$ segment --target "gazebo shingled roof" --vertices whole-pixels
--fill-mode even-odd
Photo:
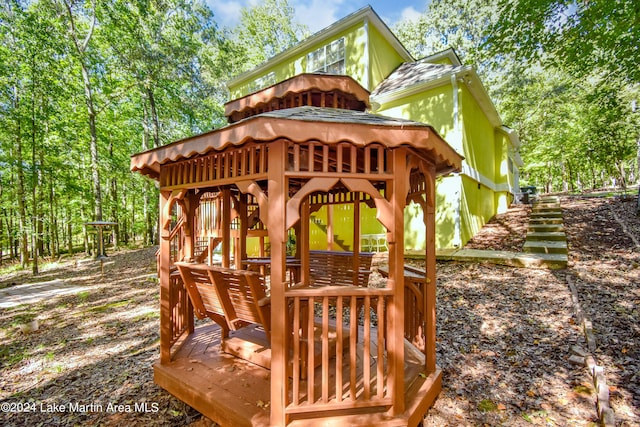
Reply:
[[[235,122],[249,114],[254,115],[256,111],[261,112],[270,111],[274,109],[287,108],[303,105],[308,105],[344,108],[362,111],[369,107],[369,93],[352,78],[348,76],[332,76],[328,79],[325,75],[311,74],[300,74],[279,83],[237,99],[225,103],[225,115],[231,123]],[[301,101],[300,97],[312,97]],[[336,94],[327,98],[326,94]]]
[[[131,161],[131,170],[145,174],[157,180],[160,165],[205,154],[211,151],[219,151],[231,146],[239,146],[249,141],[271,141],[282,138],[297,142],[320,140],[328,144],[348,142],[361,147],[376,142],[388,147],[406,145],[419,150],[426,150],[437,158],[437,174],[445,174],[460,167],[460,156],[447,144],[441,138],[432,127],[426,124],[403,119],[386,117],[363,112],[339,109],[304,106],[273,111],[256,115],[224,127],[134,155]]]

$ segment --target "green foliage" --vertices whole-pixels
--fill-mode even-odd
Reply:
[[[640,7],[637,1],[631,0],[601,1],[533,0],[499,0],[500,11],[499,19],[490,33],[489,42],[497,51],[517,51],[520,57],[528,59],[541,59],[549,63],[561,64],[576,76],[588,76],[594,72],[603,72],[607,75],[616,75],[620,78],[635,83],[640,82],[640,70],[638,66],[638,46],[640,46]]]
[[[234,38],[240,50],[242,57],[242,63],[238,71],[245,71],[258,65],[284,50],[294,45],[300,40],[308,35],[308,27],[294,22],[294,10],[289,4],[287,0],[265,0],[261,3],[250,7],[243,8],[241,12],[240,24],[233,30]]]

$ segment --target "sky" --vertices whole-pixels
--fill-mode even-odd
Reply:
[[[294,8],[296,17],[299,23],[306,24],[309,28],[312,34],[324,28],[369,4],[389,27],[402,20],[415,18],[426,9],[427,0],[289,0],[289,5]],[[205,0],[214,13],[214,19],[220,27],[232,28],[239,22],[241,7],[249,6],[261,2],[258,0]]]

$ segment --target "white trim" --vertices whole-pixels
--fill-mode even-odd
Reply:
[[[462,178],[460,172],[454,175],[456,175],[458,179],[458,188],[455,194],[454,200],[455,206],[454,229],[454,235],[452,241],[452,245],[457,248],[461,247],[462,243],[461,238],[461,219],[462,197]]]
[[[521,144],[518,133],[513,129],[508,127],[508,126],[503,125],[498,128],[498,130],[506,134],[509,138],[513,147],[517,149],[518,148],[520,148]]]
[[[473,168],[463,161],[461,174],[469,177],[475,181],[485,186],[494,192],[509,192],[513,193],[515,191],[511,187],[508,182],[506,183],[497,184],[492,180],[488,178],[482,174],[477,170]]]
[[[421,60],[423,60],[432,63],[437,63],[441,60],[445,58],[449,59],[452,63],[452,65],[457,66],[461,66],[462,64],[454,49],[449,47],[448,49],[441,51],[426,57]]]
[[[370,60],[369,41],[370,37],[369,30],[369,18],[365,16],[364,20],[365,40],[363,63],[364,61],[364,67],[363,86],[367,91],[371,91],[370,84]],[[346,66],[346,60],[345,63]]]
[[[321,30],[294,46],[274,56],[262,64],[231,79],[227,83],[227,87],[239,85],[241,83],[255,78],[280,63],[288,61],[299,56],[305,51],[316,45],[326,42],[330,38],[367,18],[403,59],[404,61],[411,62],[415,60],[411,55],[387,26],[370,6],[366,6],[357,11]]]
[[[460,134],[460,130],[459,107],[459,99],[457,79],[455,73],[452,73],[451,76],[452,93],[453,115],[453,129],[456,134]]]

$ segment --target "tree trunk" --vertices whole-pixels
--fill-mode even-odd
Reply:
[[[54,197],[53,182],[53,178],[50,172],[49,177],[49,231],[50,249],[50,253],[53,258],[56,258],[59,253],[59,241],[58,226],[57,215],[55,214],[57,203]]]
[[[154,95],[152,90],[149,87],[147,90],[147,95],[149,100],[151,117],[150,117],[153,128],[152,137],[153,135],[154,148],[160,147],[160,139],[159,132],[160,134],[159,125],[159,121],[156,106]]]
[[[118,204],[118,192],[117,179],[112,177],[111,182],[111,190],[113,202],[112,207],[112,221],[117,224],[113,226],[112,231],[113,249],[118,251],[119,245],[119,236],[120,228],[118,222],[119,215]]]
[[[0,218],[0,266],[2,266],[3,262],[4,253],[3,251],[5,239],[4,238],[3,218]],[[3,215],[5,214],[4,208],[2,211]]]
[[[20,263],[22,268],[26,268],[29,256],[28,249],[27,222],[25,185],[24,168],[22,147],[21,127],[20,118],[16,117],[15,146],[16,175],[18,182],[17,194],[19,221],[20,258]],[[14,87],[15,100],[14,108],[17,110],[19,102],[18,88]]]
[[[91,253],[91,252],[89,244],[89,240],[87,227],[85,224],[83,227],[83,240],[85,255],[90,257]],[[86,221],[86,216],[84,207],[83,205],[81,212],[81,219],[83,224],[84,224],[88,221]]]
[[[89,125],[90,135],[90,142],[89,147],[91,162],[92,187],[94,200],[94,221],[102,221],[102,193],[100,179],[98,148],[98,142],[96,126],[96,118],[97,114],[94,103],[92,84],[86,62],[87,58],[86,51],[92,36],[96,21],[95,1],[91,1],[94,8],[92,22],[84,41],[80,41],[76,28],[73,13],[69,2],[66,0],[64,2],[69,20],[69,28],[70,36],[76,51],[79,64],[81,67]]]
[[[15,237],[14,224],[14,214],[10,208],[9,214],[5,216],[6,223],[7,227],[8,241],[11,259],[16,259],[18,255],[17,254],[16,241]]]
[[[35,104],[35,88],[33,88],[31,111],[31,136],[32,148],[31,152],[32,174],[32,181],[33,185],[32,190],[32,228],[31,249],[33,261],[32,268],[33,275],[39,274],[38,259],[41,254],[40,241],[41,224],[39,212],[40,212],[40,204],[38,198],[38,189],[41,184],[40,167],[37,161],[37,132]]]
[[[637,139],[637,177],[638,189],[637,208],[637,212],[639,216],[640,214],[640,134]]]
[[[91,98],[87,98],[87,107],[89,111],[90,141],[91,170],[92,178],[92,187],[94,199],[94,221],[102,221],[103,216],[102,213],[102,200],[98,154],[98,149],[95,113],[93,110],[93,102]],[[88,89],[90,90],[90,83]]]
[[[69,220],[67,224],[67,235],[68,233],[67,239],[68,237],[67,246],[69,255],[72,256],[74,252],[73,248],[73,244],[72,229],[71,217],[69,217]]]

